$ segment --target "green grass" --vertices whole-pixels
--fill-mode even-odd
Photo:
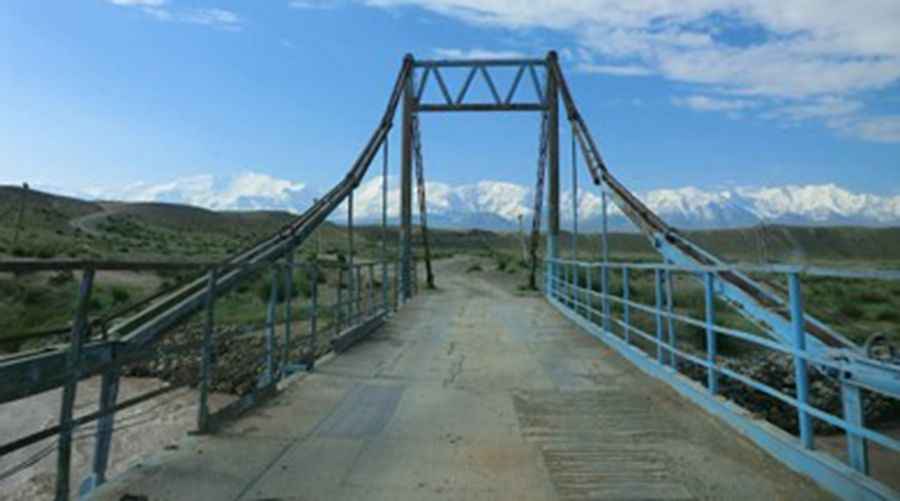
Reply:
[[[295,217],[283,212],[218,212],[172,204],[93,203],[9,187],[0,187],[0,212],[13,214],[0,220],[0,257],[160,259],[220,259],[274,232]],[[845,266],[886,268],[900,265],[900,229],[771,227],[686,233],[693,241],[730,261],[757,262],[767,259]],[[900,283],[803,277],[803,290],[810,312],[860,343],[874,332],[885,332],[896,338],[900,332]],[[19,276],[0,275],[0,339],[23,332],[67,325],[71,318],[80,276],[70,273],[45,273]],[[487,258],[493,271],[511,274],[528,273],[531,263],[522,259],[520,235],[510,232],[468,231],[433,229],[429,232],[434,260],[461,255]],[[149,273],[146,280],[123,284],[100,275],[91,305],[92,315],[101,315],[193,277],[188,273]],[[271,274],[245,281],[223,299],[215,315],[231,323],[262,321],[271,285]],[[344,225],[326,222],[298,250],[297,260],[316,258],[346,263],[350,249]],[[643,236],[636,234],[610,234],[611,258],[616,261],[656,262],[660,259]],[[689,277],[675,277],[675,311],[698,319],[704,315],[701,285]],[[355,228],[355,259],[381,258],[381,227],[364,226]],[[644,304],[655,305],[655,293],[652,273],[633,271],[629,297]],[[717,303],[718,320],[724,325],[754,332],[755,328],[724,303]],[[578,252],[581,259],[596,259],[599,242],[597,235],[580,235]],[[299,303],[307,299],[311,288],[308,277],[299,270],[294,273],[294,299]],[[683,325],[679,330],[684,341],[702,348],[706,335],[699,329]],[[319,275],[320,294],[333,296],[339,280],[333,271]],[[618,297],[623,293],[620,272],[610,272],[609,291]],[[389,258],[397,258],[398,228],[388,228]],[[636,323],[654,333],[654,318],[635,315]],[[562,233],[559,244],[567,258],[571,234]],[[783,277],[766,277],[776,289],[786,289]],[[71,222],[90,216],[87,232]],[[480,263],[473,263],[466,271],[472,273],[485,271]],[[590,277],[594,290],[600,290],[599,273]],[[283,286],[278,287],[279,306],[286,300]],[[758,242],[765,240],[766,255],[760,256]],[[582,271],[578,281],[585,286],[588,278]],[[420,246],[416,247],[417,259],[423,259]]]

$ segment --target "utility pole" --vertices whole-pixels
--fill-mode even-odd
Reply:
[[[523,227],[523,214],[519,214],[517,217],[518,223],[518,230],[522,251],[522,260],[527,263],[529,258],[527,245]]]
[[[19,208],[17,216],[12,244],[12,246],[14,249],[17,245],[18,238],[22,228],[23,217],[25,208],[27,195],[29,190],[29,186],[27,182],[23,182],[22,186],[23,190],[21,194]]]

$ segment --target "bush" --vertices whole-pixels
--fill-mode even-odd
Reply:
[[[477,263],[470,265],[466,272],[469,273],[475,272],[479,272],[483,271],[483,269],[481,265]]]
[[[74,273],[71,271],[60,271],[48,279],[48,284],[55,286],[63,285],[70,282],[74,280]]]
[[[103,306],[103,305],[99,298],[95,297],[91,297],[88,304],[88,309],[92,311],[102,310]]]
[[[130,294],[128,290],[124,288],[120,287],[114,287],[111,292],[114,303],[124,303],[130,300]]]
[[[310,281],[305,272],[300,271],[293,274],[291,297],[293,299],[301,295],[308,298],[311,294],[311,286]],[[257,295],[263,303],[268,303],[270,295],[272,291],[272,277],[268,277],[261,282],[257,287]],[[283,303],[287,298],[287,285],[281,274],[275,284],[275,299],[277,303]]]
[[[839,311],[843,315],[851,319],[856,320],[861,319],[864,315],[864,311],[857,305],[852,303],[848,303],[841,306]]]
[[[900,321],[900,313],[893,309],[886,309],[879,312],[876,318],[878,321],[891,322],[895,322]]]
[[[861,302],[873,304],[874,303],[884,303],[888,302],[888,298],[884,295],[880,293],[872,291],[865,291],[859,295],[859,301]]]

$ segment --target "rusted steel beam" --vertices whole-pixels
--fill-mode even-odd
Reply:
[[[480,67],[484,66],[491,67],[517,66],[528,65],[544,66],[548,63],[545,59],[528,58],[511,58],[507,59],[466,59],[452,60],[448,59],[440,60],[416,60],[413,67],[420,68],[447,67]]]
[[[208,261],[129,261],[107,260],[79,260],[69,259],[55,260],[33,259],[13,259],[0,261],[0,272],[23,273],[45,271],[77,271],[90,268],[99,271],[155,271],[188,270],[202,269],[220,265],[220,262]]]
[[[548,107],[540,103],[502,103],[498,104],[492,103],[474,103],[470,104],[419,104],[416,109],[420,112],[528,112],[545,111]]]

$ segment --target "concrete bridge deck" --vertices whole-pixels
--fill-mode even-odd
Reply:
[[[151,500],[176,499],[245,500],[327,500],[514,499],[518,501],[554,499],[820,499],[830,497],[808,480],[795,474],[660,383],[648,377],[566,320],[539,296],[518,294],[511,279],[490,272],[464,273],[469,261],[458,259],[440,263],[440,291],[425,292],[408,305],[377,335],[323,364],[271,401],[214,436],[189,438],[175,451],[167,452],[103,486],[96,498],[117,500],[126,494],[147,496]]]

